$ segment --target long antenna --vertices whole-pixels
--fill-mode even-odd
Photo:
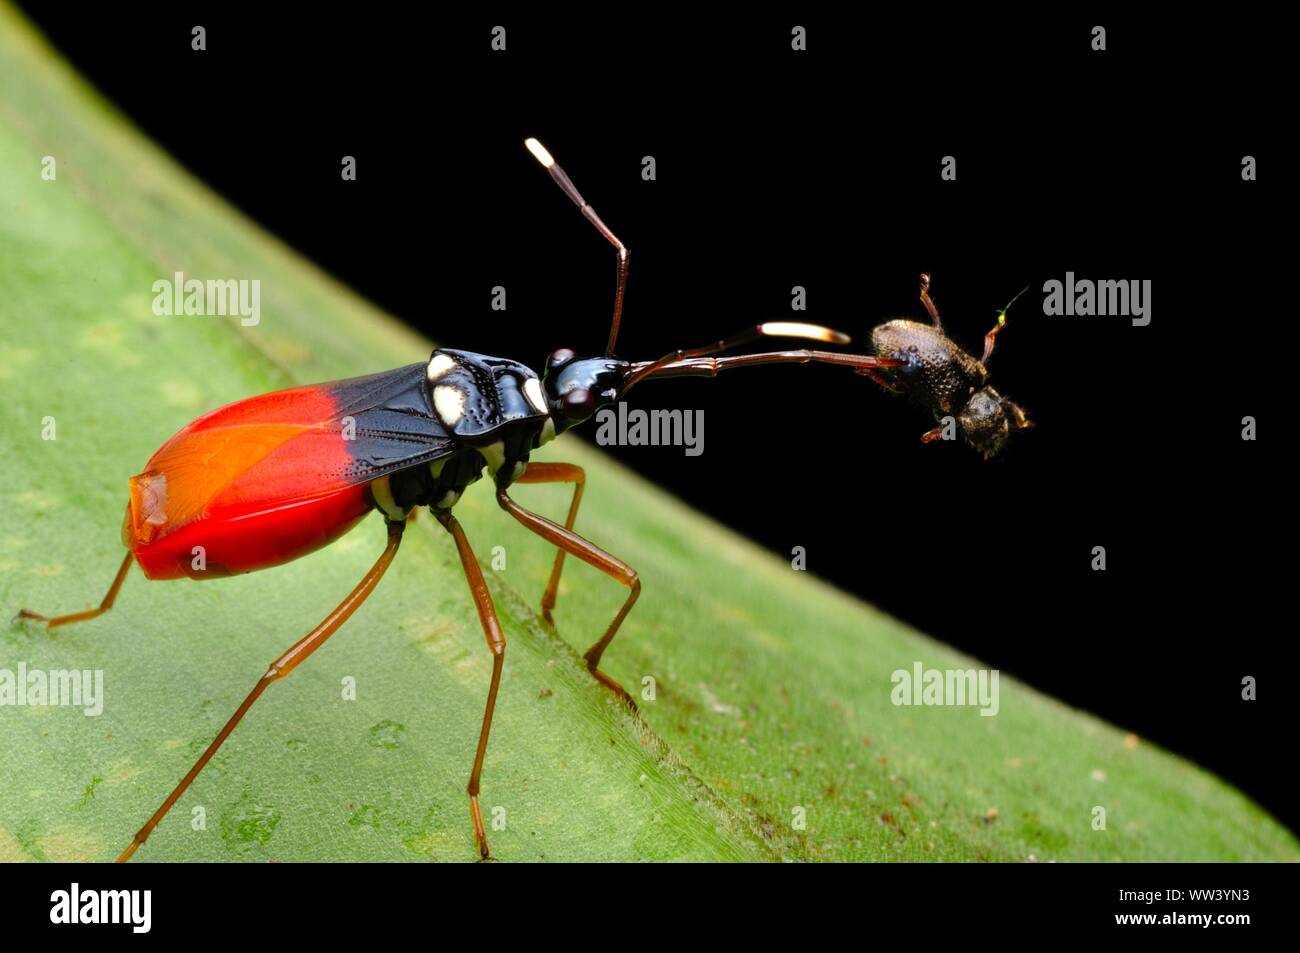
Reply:
[[[605,357],[612,357],[619,331],[628,272],[628,260],[630,251],[603,222],[594,209],[581,195],[572,181],[542,144],[535,138],[530,137],[524,141],[527,149],[547,170],[552,178],[561,189],[579,208],[582,213],[617,250],[617,279],[613,317]]]
[[[1011,307],[1024,293],[1028,291],[1030,286],[1027,285],[1011,299],[999,313],[999,325],[1005,324],[1005,316]]]

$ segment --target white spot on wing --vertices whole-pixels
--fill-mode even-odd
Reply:
[[[524,384],[524,393],[528,400],[539,413],[548,413],[548,409],[539,380],[536,378],[528,378]]]
[[[427,380],[431,382],[441,377],[456,366],[456,362],[449,356],[441,353],[436,353],[430,360],[427,370]]]
[[[461,389],[453,385],[439,385],[434,388],[433,397],[436,411],[444,424],[454,426],[460,419],[463,414],[466,399],[466,395]]]

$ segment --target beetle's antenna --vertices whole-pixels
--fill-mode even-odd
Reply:
[[[719,353],[765,337],[781,337],[800,338],[841,345],[850,343],[851,339],[847,334],[828,327],[804,322],[780,321],[770,321],[761,323],[707,345],[673,352],[674,359],[701,357]]]
[[[999,324],[1004,324],[1006,314],[1014,303],[1029,290],[1028,284],[1010,300],[999,313]]]
[[[620,324],[628,272],[628,260],[630,251],[603,222],[594,209],[581,195],[572,181],[547,150],[536,138],[525,139],[526,148],[547,170],[552,178],[561,189],[579,208],[582,213],[594,226],[617,250],[617,279],[614,309],[610,333],[604,357],[612,357],[617,339]]]
[[[986,334],[984,353],[979,362],[983,365],[987,363],[992,354],[997,334],[1006,324],[1006,314],[1011,306],[1028,290],[1030,286],[1026,286],[1011,299],[998,313],[997,322],[993,329]]]

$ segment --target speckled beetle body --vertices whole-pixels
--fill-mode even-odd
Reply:
[[[987,367],[997,333],[1005,325],[1005,314],[1015,299],[999,312],[997,324],[986,334],[984,355],[978,360],[945,335],[939,315],[929,296],[929,275],[922,274],[921,298],[932,318],[932,325],[907,319],[894,319],[874,327],[871,337],[873,352],[879,357],[899,362],[897,367],[859,370],[893,393],[907,395],[928,411],[939,424],[921,437],[925,444],[949,436],[954,425],[970,445],[988,459],[1005,449],[1012,432],[1033,427],[1023,409],[989,385],[990,374]]]

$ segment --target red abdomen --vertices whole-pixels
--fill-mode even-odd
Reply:
[[[365,483],[343,478],[351,466],[349,447],[338,427],[335,396],[327,385],[291,389],[240,401],[201,417],[178,432],[151,458],[144,471],[130,480],[131,496],[123,528],[123,540],[150,579],[207,578],[249,572],[287,562],[334,541],[356,525],[372,506]]]

